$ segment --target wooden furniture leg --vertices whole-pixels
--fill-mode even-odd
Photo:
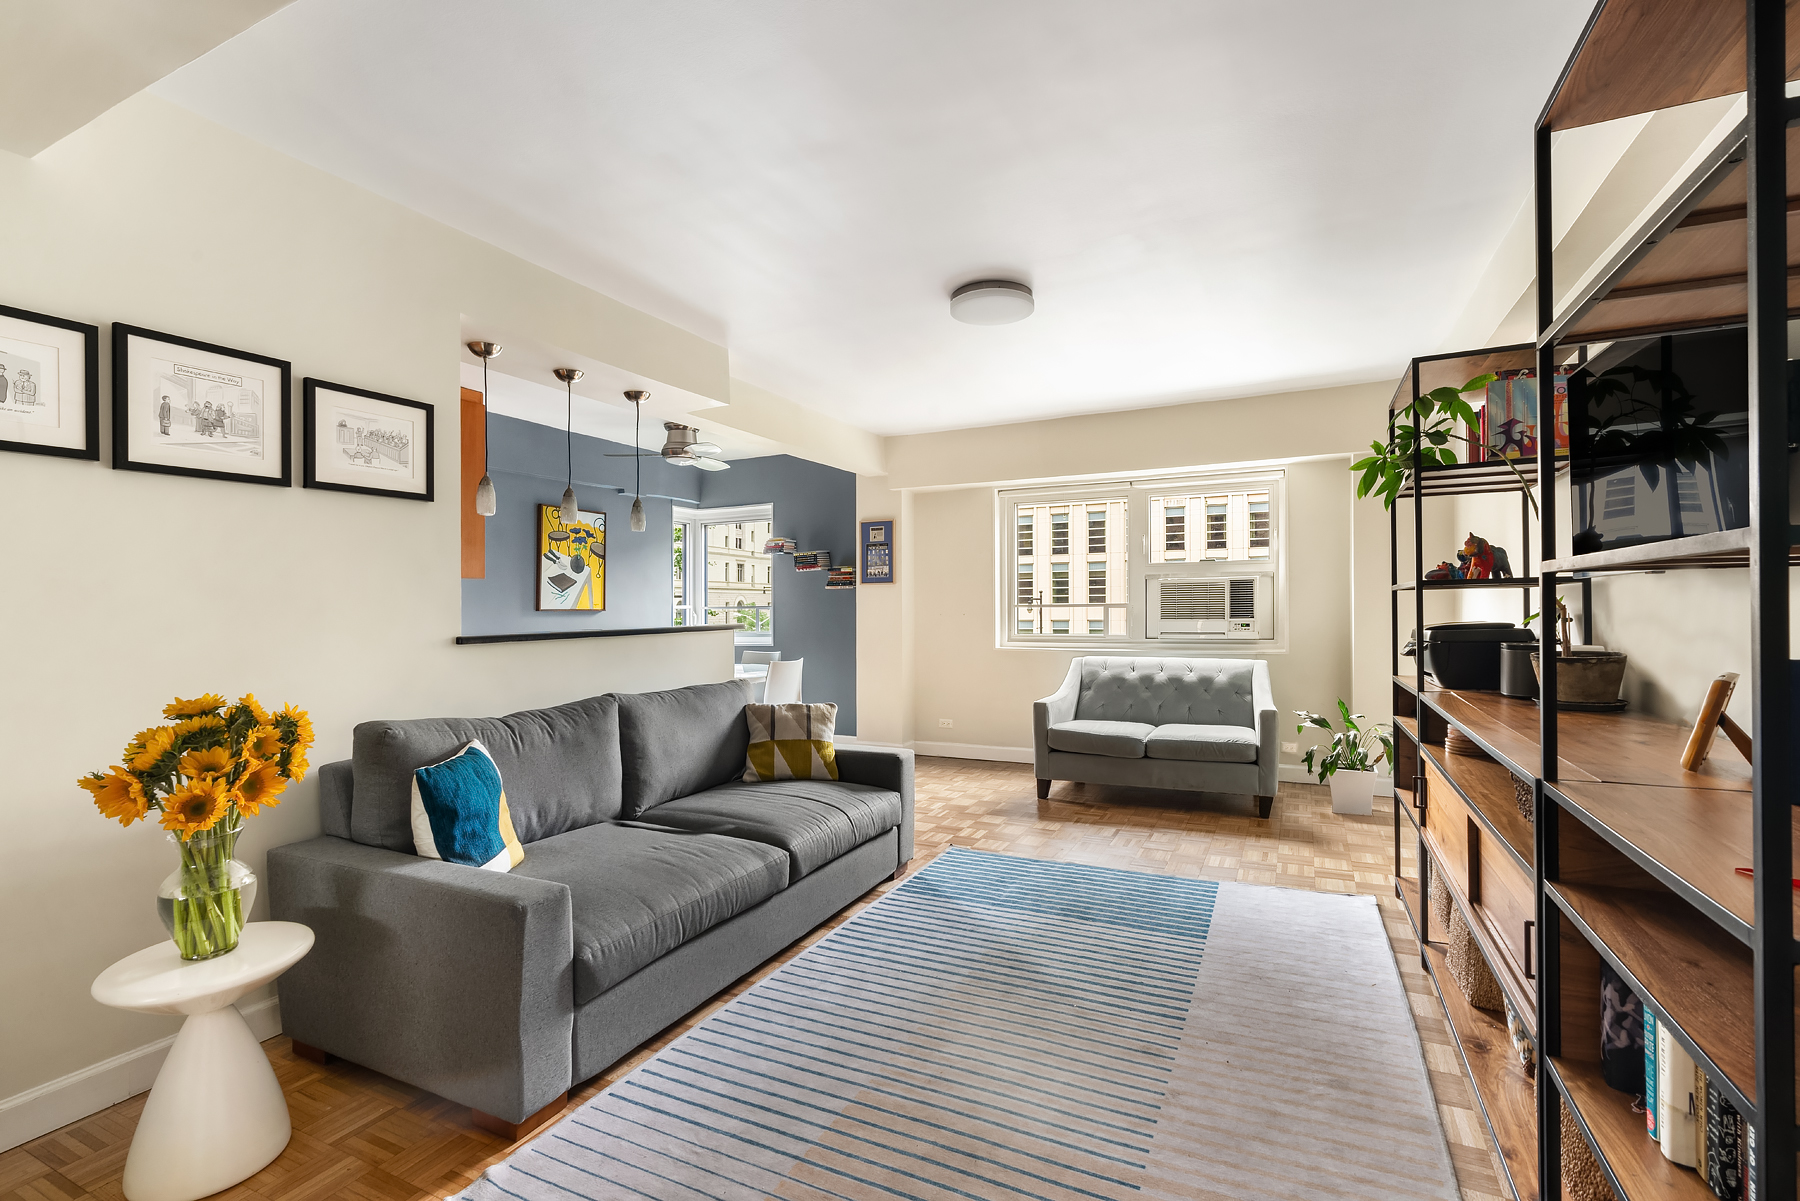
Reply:
[[[515,1143],[527,1138],[560,1116],[568,1101],[568,1095],[567,1091],[555,1098],[543,1108],[518,1123],[513,1123],[478,1110],[471,1110],[471,1118],[474,1125],[483,1130]]]
[[[1272,808],[1275,798],[1271,796],[1256,796],[1259,818],[1267,819],[1271,816]]]
[[[334,1058],[331,1054],[309,1044],[304,1043],[298,1040],[292,1040],[292,1050],[297,1057],[321,1065],[328,1065]]]
[[[1041,800],[1048,798],[1051,784],[1051,780],[1041,778],[1036,780],[1037,788],[1037,797]]]

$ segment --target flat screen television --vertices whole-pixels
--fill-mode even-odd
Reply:
[[[1611,343],[1570,374],[1568,383],[1569,469],[1572,496],[1571,549],[1576,555],[1749,526],[1749,440],[1747,332],[1741,329],[1670,335]],[[1790,410],[1793,406],[1794,363],[1789,364]]]

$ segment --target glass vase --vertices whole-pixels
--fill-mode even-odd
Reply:
[[[158,914],[185,960],[206,960],[235,950],[253,903],[257,880],[251,869],[233,857],[242,819],[234,813],[210,829],[197,832],[184,839],[173,833],[168,836],[180,853],[180,866],[164,880],[158,894]]]

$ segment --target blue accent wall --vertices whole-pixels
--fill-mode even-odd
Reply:
[[[644,459],[643,482],[647,527],[641,535],[629,532],[629,512],[633,494],[632,459],[606,459],[608,453],[629,453],[629,446],[577,434],[572,442],[575,485],[582,509],[606,513],[606,610],[597,612],[536,611],[539,505],[559,503],[565,483],[565,434],[534,422],[494,415],[490,419],[489,467],[498,495],[498,512],[487,520],[486,579],[462,581],[462,632],[466,635],[525,633],[668,626],[672,616],[672,510],[675,505],[700,509],[748,504],[773,504],[775,534],[796,539],[804,550],[830,550],[833,564],[854,564],[856,548],[856,476],[852,473],[786,455],[734,460],[730,471],[708,473]],[[796,573],[791,556],[776,556],[772,588],[775,619],[772,647],[786,659],[804,658],[803,697],[809,702],[838,704],[837,732],[850,737],[856,730],[856,591],[825,589],[825,572]]]
[[[604,458],[607,453],[630,453],[630,446],[576,434],[573,441],[575,487],[582,510],[606,513],[606,610],[594,612],[536,611],[536,587],[540,504],[559,504],[566,482],[564,433],[530,421],[494,415],[490,419],[489,471],[498,493],[498,512],[487,520],[485,579],[462,581],[462,634],[477,635],[669,626],[672,613],[672,506],[698,504],[702,471],[669,466],[656,459],[643,460],[643,478],[646,531],[634,535],[628,526],[633,484],[633,460]]]
[[[730,471],[707,473],[701,485],[701,508],[772,503],[774,534],[795,539],[803,550],[829,550],[834,565],[854,564],[857,538],[855,474],[786,455],[734,460]],[[804,700],[813,703],[833,702],[838,705],[837,733],[850,736],[856,731],[856,590],[826,590],[826,572],[796,572],[790,556],[776,556],[772,585],[774,616],[773,646],[786,659],[805,658],[802,686]]]

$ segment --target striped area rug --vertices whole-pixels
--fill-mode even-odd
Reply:
[[[483,1176],[461,1195],[471,1201],[649,1198],[661,1201],[766,1197],[878,1201],[1350,1198],[1452,1201],[1459,1196],[1406,998],[1374,899],[1174,878],[953,849]]]

